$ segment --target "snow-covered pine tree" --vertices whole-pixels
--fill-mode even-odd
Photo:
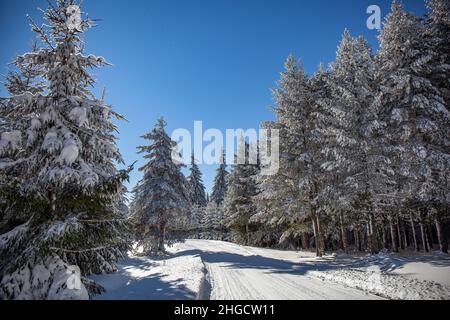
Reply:
[[[333,116],[329,117],[329,124],[325,130],[327,139],[325,150],[327,161],[322,165],[328,176],[328,182],[320,202],[322,206],[327,205],[327,211],[335,214],[334,220],[338,222],[336,230],[341,240],[343,249],[347,251],[347,230],[350,218],[361,217],[362,213],[355,213],[354,202],[362,198],[373,199],[372,183],[379,180],[375,168],[381,168],[375,160],[380,158],[380,154],[377,154],[379,141],[375,137],[373,133],[376,117],[371,107],[375,93],[374,86],[375,64],[373,60],[370,47],[364,37],[352,38],[346,29],[338,49],[336,59],[331,65],[328,85],[331,91],[330,98],[323,101],[323,105]],[[365,222],[371,246],[374,244],[374,236],[369,225],[373,222],[373,205],[370,210],[359,205],[358,210],[363,210],[367,216]],[[371,247],[370,251],[374,252],[375,248]]]
[[[225,228],[223,224],[224,218],[224,214],[222,205],[218,205],[214,202],[210,202],[204,209],[204,214],[201,225],[202,227],[202,239],[219,240],[223,240],[225,236]]]
[[[45,83],[42,78],[43,72],[45,72],[41,64],[16,64],[17,70],[9,72],[6,77],[5,86],[6,89],[10,95],[18,95],[26,93],[24,92],[29,92],[33,94],[40,94],[44,91],[45,87]],[[33,42],[32,49],[32,53],[37,53],[39,49],[37,42]]]
[[[0,150],[0,170],[8,184],[2,188],[3,196],[7,198],[6,218],[2,220],[0,243],[0,299],[67,299],[88,298],[85,285],[90,293],[98,293],[102,289],[86,278],[87,274],[115,271],[114,262],[123,257],[128,247],[126,237],[127,221],[116,208],[123,191],[123,183],[129,172],[117,170],[115,164],[123,162],[115,142],[113,118],[123,119],[103,101],[95,98],[88,88],[95,83],[87,69],[108,65],[104,58],[83,54],[84,45],[80,36],[95,23],[88,19],[77,19],[77,25],[70,19],[81,11],[72,0],[60,0],[43,13],[46,23],[41,28],[31,21],[32,28],[38,35],[43,47],[18,57],[15,62],[23,78],[31,77],[26,71],[37,70],[35,75],[45,83],[45,90],[34,85],[22,86],[23,82],[9,88],[10,94],[5,115],[8,131],[1,131]],[[79,290],[72,290],[65,284],[73,270],[69,265],[76,265],[81,269],[83,280]]]
[[[299,161],[300,177],[299,183],[300,197],[308,217],[311,221],[316,248],[316,252],[318,256],[322,256],[325,250],[325,221],[329,213],[329,202],[327,201],[333,180],[328,167],[329,158],[334,155],[330,151],[331,140],[330,131],[335,115],[333,111],[327,103],[331,96],[331,90],[329,86],[329,81],[330,73],[321,63],[318,70],[312,77],[301,83],[299,93],[301,98],[299,106],[301,110],[288,126],[291,135],[297,133],[298,148],[300,152],[298,157]]]
[[[382,66],[382,79],[379,100],[382,107],[381,114],[387,125],[385,133],[389,143],[385,149],[395,170],[398,193],[402,198],[410,202],[409,213],[417,213],[416,218],[421,225],[425,224],[432,208],[443,205],[448,208],[450,190],[448,185],[449,177],[449,161],[450,111],[445,106],[444,94],[431,80],[433,76],[433,70],[430,66],[431,61],[436,61],[438,53],[426,45],[426,34],[424,25],[418,17],[404,11],[403,6],[395,0],[392,5],[392,11],[386,18],[384,29],[380,36],[381,47],[378,57]],[[426,239],[426,235],[421,227],[422,239]]]
[[[450,55],[450,0],[427,0],[427,6],[429,10],[427,17],[425,35],[427,45],[434,54],[431,61],[432,77],[431,81],[440,89],[445,99],[447,108],[450,109]]]
[[[11,71],[7,74],[4,86],[11,96],[23,94],[26,92],[30,92],[34,94],[39,94],[43,92],[45,87],[44,82],[40,79],[41,69],[40,65],[24,65],[18,66],[18,70]],[[12,212],[6,210],[7,206],[7,197],[2,195],[14,190],[8,190],[8,178],[4,173],[0,171],[0,234],[8,231],[7,221],[11,219]],[[12,100],[7,98],[0,98],[0,133],[11,131],[11,126],[8,120],[7,114],[13,107],[11,104]],[[35,53],[38,49],[36,42],[34,42],[32,48]],[[7,226],[3,228],[2,226]]]
[[[280,230],[280,242],[285,243],[287,239],[298,241],[301,236],[304,247],[310,247],[307,241],[309,229],[308,225],[312,222],[316,245],[317,254],[322,255],[324,248],[324,243],[322,235],[321,218],[323,212],[319,211],[318,197],[323,186],[323,175],[324,171],[321,167],[324,156],[321,149],[327,145],[324,139],[324,131],[327,127],[328,116],[322,108],[322,102],[328,94],[328,89],[327,73],[322,67],[312,79],[308,78],[300,63],[296,62],[292,54],[285,63],[285,69],[278,84],[278,88],[273,91],[276,102],[275,110],[278,120],[274,123],[268,123],[269,129],[274,128],[280,130],[280,169],[276,175],[258,177],[258,186],[260,193],[255,199],[258,209],[258,213],[252,217],[251,221],[263,223],[265,227],[271,228],[275,233]]]
[[[191,162],[190,174],[188,180],[189,189],[191,204],[194,206],[204,207],[207,203],[205,192],[205,188],[202,179],[202,174],[196,162],[194,155],[192,153]]]
[[[286,62],[286,70],[282,75],[275,92],[276,106],[275,110],[280,124],[286,131],[284,140],[281,144],[286,146],[284,151],[288,161],[284,173],[294,188],[295,195],[291,199],[291,205],[294,210],[289,212],[290,219],[299,220],[308,217],[312,222],[315,238],[317,255],[322,255],[325,248],[322,232],[321,217],[324,211],[320,211],[318,198],[321,189],[324,185],[323,180],[324,171],[321,166],[323,162],[324,154],[321,149],[327,146],[323,131],[327,128],[328,115],[323,109],[322,102],[328,94],[327,73],[321,66],[319,71],[312,79],[308,78],[300,63],[296,63],[291,55]]]
[[[216,175],[214,181],[213,191],[210,198],[210,201],[214,202],[219,205],[223,204],[224,199],[227,189],[227,177],[229,173],[227,172],[226,167],[226,159],[224,151],[223,153],[222,160],[218,167]]]
[[[429,50],[434,53],[433,58],[430,62],[430,66],[432,69],[430,79],[435,87],[439,88],[443,96],[447,110],[450,110],[450,0],[427,0],[427,6],[429,9],[428,17],[426,24],[425,36]],[[446,232],[446,225],[450,218],[448,208],[449,198],[446,205],[445,201],[436,207],[437,214],[435,217],[435,224],[440,248],[442,252],[448,252],[448,244]],[[447,178],[447,191],[449,187]],[[446,146],[449,147],[449,142]]]
[[[165,133],[166,122],[162,117],[151,132],[143,136],[144,139],[152,141],[151,145],[138,147],[139,153],[145,154],[144,158],[149,162],[139,169],[144,175],[133,191],[134,195],[132,206],[133,221],[137,224],[137,233],[146,254],[165,253],[165,243],[177,240],[179,233],[184,231],[188,228],[190,219],[189,215],[190,205],[189,193],[187,189],[188,182],[181,171],[183,165],[175,160],[172,156],[177,144]]]
[[[204,218],[205,212],[205,207],[193,206],[192,208],[191,206],[190,219],[190,225],[189,227],[191,235],[197,238],[202,238],[200,237],[202,230],[202,223]]]
[[[239,161],[240,163],[236,163],[227,178],[227,191],[224,199],[223,206],[226,214],[227,226],[234,230],[236,232],[237,240],[239,243],[250,244],[250,219],[256,212],[256,207],[252,198],[257,195],[256,178],[259,170],[258,165],[250,164],[250,155],[249,157],[250,145],[241,138],[239,140],[239,148],[245,148],[245,161]]]
[[[259,192],[254,199],[255,204],[258,212],[251,219],[252,223],[257,224],[262,236],[258,242],[261,244],[266,244],[271,241],[263,241],[266,239],[275,239],[274,242],[279,242],[283,245],[287,245],[287,240],[291,240],[298,241],[295,235],[299,229],[300,220],[305,215],[303,203],[300,201],[297,175],[292,175],[295,164],[292,141],[288,135],[287,130],[279,121],[262,123],[262,128],[268,130],[276,129],[279,130],[279,148],[280,156],[279,161],[280,167],[277,173],[272,175],[266,175],[258,174],[256,179]]]

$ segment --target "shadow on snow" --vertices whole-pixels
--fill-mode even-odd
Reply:
[[[191,300],[196,298],[196,294],[184,286],[179,284],[180,278],[173,281],[161,281],[162,274],[157,273],[139,276],[134,273],[146,272],[150,271],[154,266],[153,262],[148,260],[136,258],[129,258],[122,261],[118,266],[118,270],[116,273],[107,275],[100,275],[89,277],[107,289],[104,294],[94,297],[95,300]]]

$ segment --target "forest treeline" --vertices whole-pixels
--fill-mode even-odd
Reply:
[[[213,229],[220,230],[226,228],[232,231],[226,238],[248,245],[300,247],[304,249],[315,249],[320,256],[325,250],[364,251],[375,253],[383,249],[396,250],[410,248],[427,251],[439,248],[443,253],[448,251],[448,227],[450,196],[450,37],[449,1],[432,0],[427,2],[429,12],[423,19],[405,11],[401,3],[394,1],[379,37],[380,49],[374,54],[364,37],[352,37],[349,31],[345,31],[337,51],[336,60],[326,68],[322,65],[314,75],[310,76],[293,56],[289,56],[277,87],[273,91],[276,103],[273,109],[277,117],[277,121],[264,123],[263,128],[280,130],[280,169],[277,175],[260,175],[260,165],[234,165],[227,179],[227,193],[216,204],[220,205],[216,215],[224,219]],[[224,173],[219,171],[217,181],[221,184]]]

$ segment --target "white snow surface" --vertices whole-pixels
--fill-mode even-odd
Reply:
[[[103,286],[107,292],[93,298],[97,300],[190,300],[200,298],[201,290],[205,276],[205,269],[202,261],[198,254],[183,250],[183,244],[179,243],[168,249],[169,256],[159,257],[145,257],[135,256],[130,253],[129,257],[118,265],[118,272],[113,274],[92,276],[90,278]]]
[[[106,288],[107,292],[95,299],[149,299],[154,300],[201,299],[224,300],[355,300],[390,299],[450,299],[450,259],[449,255],[435,253],[425,254],[389,254],[384,252],[372,256],[328,255],[318,259],[313,252],[298,252],[246,247],[226,242],[202,240],[189,240],[171,247],[169,256],[158,258],[148,258],[132,256],[120,264],[118,274],[91,277]]]
[[[331,282],[325,283],[318,279],[308,276],[306,270],[297,270],[294,260],[298,260],[299,254],[291,251],[281,251],[240,246],[235,244],[217,241],[189,240],[183,245],[187,249],[197,253],[201,256],[207,268],[211,289],[210,299],[215,300],[330,300],[366,300],[381,299],[380,297],[355,289],[346,287]],[[307,259],[311,259],[312,254],[307,253]]]
[[[435,253],[425,254],[406,253],[396,254],[381,251],[381,253],[358,258],[345,255],[335,255],[324,258],[317,270],[308,272],[310,275],[326,281],[331,281],[355,288],[390,299],[401,300],[450,300],[450,257],[446,254]]]

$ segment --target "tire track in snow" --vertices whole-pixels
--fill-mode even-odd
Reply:
[[[264,257],[254,254],[258,251],[233,244],[215,241],[191,240],[185,244],[189,249],[198,250],[205,264],[211,290],[210,300],[309,300],[342,299],[356,300],[381,299],[380,297],[368,294],[356,289],[348,288],[341,285],[322,281],[297,272],[292,267],[292,263],[286,261]]]

